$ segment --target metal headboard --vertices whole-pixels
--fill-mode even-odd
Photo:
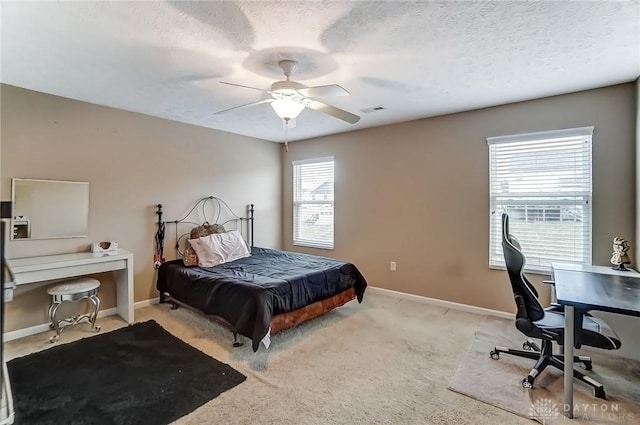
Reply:
[[[225,225],[230,222],[240,222],[239,228],[242,234],[243,227],[243,223],[246,223],[246,237],[252,248],[254,245],[254,203],[247,205],[247,217],[243,217],[236,214],[225,201],[214,196],[209,196],[197,200],[186,215],[182,218],[178,220],[163,221],[163,207],[161,203],[156,205],[156,213],[158,217],[157,226],[158,226],[155,238],[155,249],[154,262],[157,269],[164,260],[164,240],[166,228],[166,224],[173,224],[175,227],[175,246],[176,254],[181,255],[180,248],[180,241],[190,233],[178,234],[178,227],[182,224],[188,224],[196,226],[203,224],[199,222],[191,221],[190,217],[198,207],[202,207],[202,215],[205,223]],[[207,220],[206,207],[209,202],[215,202],[217,207],[214,221]],[[232,217],[222,223],[218,223],[222,212],[223,206]]]

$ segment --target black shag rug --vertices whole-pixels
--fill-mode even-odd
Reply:
[[[43,424],[89,424],[93,425],[138,424],[160,425],[169,423],[187,414],[226,391],[243,382],[247,378],[231,367],[207,355],[172,335],[154,321],[148,321],[11,360],[7,365],[14,397],[15,423],[20,425]]]

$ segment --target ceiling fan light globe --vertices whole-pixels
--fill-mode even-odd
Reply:
[[[277,99],[271,102],[271,106],[279,117],[285,120],[289,120],[294,119],[298,116],[305,107],[303,104],[287,98],[280,98],[282,99]]]
[[[294,81],[286,80],[284,81],[277,81],[271,85],[271,91],[276,92],[281,92],[287,94],[292,94],[297,92],[299,90],[307,87],[302,84]]]

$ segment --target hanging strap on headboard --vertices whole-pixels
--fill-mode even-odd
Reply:
[[[250,240],[251,248],[255,247],[254,246],[254,214],[255,208],[254,210],[254,205],[253,203],[249,205],[249,216],[250,236]]]
[[[162,209],[162,204],[158,204],[157,206],[158,224],[157,222],[158,227],[155,236],[155,242],[154,265],[155,268],[159,268],[161,264],[165,261],[163,254],[164,247],[165,227],[165,223],[162,219],[163,212]]]

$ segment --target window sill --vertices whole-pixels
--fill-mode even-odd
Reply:
[[[292,246],[297,246],[311,248],[327,250],[333,250],[334,248],[333,246],[329,247],[325,246],[315,245],[311,243],[297,242],[293,242]]]
[[[531,274],[546,276],[551,276],[552,274],[551,268],[545,269],[532,269],[525,267],[523,271],[526,273]],[[505,266],[489,266],[489,269],[494,270],[498,270],[505,271],[507,270]]]

